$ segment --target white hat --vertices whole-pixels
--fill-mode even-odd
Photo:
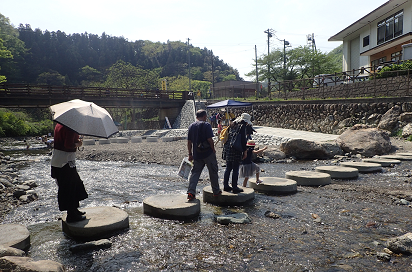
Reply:
[[[242,120],[246,122],[251,125],[252,125],[252,123],[250,119],[251,119],[251,116],[247,113],[242,113],[241,116],[234,120],[234,121],[238,123],[242,121]]]

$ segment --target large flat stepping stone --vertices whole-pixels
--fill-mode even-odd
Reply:
[[[149,142],[158,142],[158,137],[154,136],[150,136],[146,138],[146,141]]]
[[[399,164],[402,162],[399,160],[392,159],[376,158],[366,158],[362,160],[363,162],[376,163],[380,164],[383,167],[388,167],[395,164]]]
[[[245,204],[255,198],[255,193],[253,189],[252,188],[240,187],[245,191],[237,194],[235,194],[231,192],[226,192],[222,190],[222,194],[216,197],[213,196],[213,192],[211,186],[207,186],[203,188],[203,202],[208,203],[219,205],[236,206]]]
[[[410,161],[412,160],[412,156],[406,155],[407,156],[397,154],[393,154],[391,155],[385,155],[379,156],[379,158],[390,159],[392,159],[404,161]]]
[[[396,153],[396,155],[405,156],[412,156],[412,153],[408,152],[404,153],[400,152],[401,153]]]
[[[93,139],[84,139],[83,141],[83,145],[95,145],[95,140]]]
[[[169,194],[167,195],[157,195],[146,198],[143,202],[143,211],[145,214],[160,218],[169,219],[180,220],[184,220],[193,218],[197,217],[200,213],[200,201],[197,199],[189,201],[187,198],[187,195],[181,195]]]
[[[358,176],[359,172],[357,168],[350,167],[336,166],[319,166],[315,168],[315,171],[329,174],[330,175],[332,179],[356,179]]]
[[[30,234],[28,230],[25,226],[17,224],[3,224],[1,225],[0,226],[0,245],[6,247],[12,247],[17,249],[24,250],[28,249],[30,246]]]
[[[125,137],[117,137],[117,143],[128,143],[129,141],[129,139]]]
[[[131,143],[141,143],[142,141],[142,137],[138,136],[133,136],[131,139]]]
[[[362,162],[341,162],[340,165],[344,167],[348,167],[357,168],[360,174],[361,173],[365,173],[378,172],[382,171],[382,167],[381,164],[376,163]]]
[[[174,137],[162,137],[161,140],[162,138],[162,142],[170,142],[174,141]]]
[[[286,172],[285,176],[287,179],[291,179],[297,181],[297,185],[306,186],[317,186],[326,185],[331,183],[331,177],[329,174],[325,173],[309,171],[288,171],[290,172]]]
[[[256,191],[261,193],[270,194],[288,194],[297,192],[297,183],[295,180],[283,178],[275,177],[261,177],[260,180],[264,182],[257,185],[256,180],[249,180],[249,186]]]
[[[109,139],[99,139],[99,143],[100,145],[105,144],[110,144],[111,142],[111,140]]]
[[[74,238],[79,238],[83,240],[91,240],[110,237],[114,232],[128,228],[129,228],[129,217],[127,213],[119,208],[105,206],[103,207],[96,207],[84,208],[86,219],[78,222],[71,223],[67,223],[66,220],[67,214],[64,214],[62,218],[62,226],[63,232],[70,236]]]

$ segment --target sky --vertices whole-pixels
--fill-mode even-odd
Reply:
[[[190,44],[196,47],[212,50],[215,55],[234,68],[238,70],[241,77],[246,80],[254,80],[244,75],[254,70],[255,44],[258,57],[268,53],[267,35],[264,31],[272,28],[275,34],[270,40],[270,51],[278,48],[283,49],[283,40],[289,41],[291,48],[307,45],[307,35],[313,33],[317,49],[325,53],[339,46],[342,42],[328,42],[328,39],[389,0],[263,0],[210,0],[206,1],[190,0],[97,0],[0,0],[0,13],[9,19],[11,24],[17,27],[21,24],[29,24],[33,30],[37,28],[50,31],[62,31],[67,34],[86,33],[101,35],[104,31],[107,35],[123,37],[130,41],[147,40],[154,42],[180,41],[185,42],[190,38]]]

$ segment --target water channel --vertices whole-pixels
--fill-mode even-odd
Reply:
[[[6,216],[3,223],[19,223],[27,226],[31,234],[31,246],[27,255],[35,260],[48,259],[62,263],[70,271],[281,271],[412,271],[411,256],[393,256],[391,262],[379,262],[376,257],[376,252],[383,252],[386,239],[412,232],[411,208],[405,205],[395,205],[391,197],[382,193],[381,189],[410,190],[411,186],[408,175],[412,162],[405,162],[393,168],[385,168],[383,173],[361,174],[357,180],[335,181],[330,185],[318,188],[299,186],[297,194],[282,196],[270,196],[258,194],[250,205],[242,207],[219,207],[202,202],[200,218],[191,222],[156,219],[142,213],[142,201],[152,195],[173,193],[186,194],[187,182],[177,177],[177,167],[139,163],[78,161],[78,169],[90,197],[81,202],[82,207],[103,206],[115,206],[125,210],[129,214],[130,228],[111,237],[112,247],[108,249],[74,254],[68,248],[78,242],[64,235],[61,229],[60,213],[56,202],[57,186],[50,176],[50,157],[45,149],[33,153],[11,152],[12,159],[29,161],[20,171],[20,180],[36,180],[39,200],[18,207]],[[308,161],[260,165],[266,171],[261,175],[283,177],[287,170],[311,170],[330,161]],[[252,224],[224,226],[213,221],[216,214],[227,214],[235,212],[246,212],[252,220]],[[272,211],[280,215],[279,219],[268,218],[264,215],[266,211]],[[321,217],[321,223],[313,221],[312,212]],[[199,191],[208,183],[202,180],[197,187]],[[224,168],[220,167],[219,174],[223,178]],[[201,177],[207,178],[206,170]]]

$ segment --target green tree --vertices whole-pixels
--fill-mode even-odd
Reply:
[[[50,70],[51,71],[41,73],[38,77],[37,82],[39,84],[45,84],[50,85],[61,86],[65,85],[65,80],[66,80],[65,76],[63,76],[56,71]]]
[[[13,57],[10,51],[3,45],[3,42],[0,38],[0,59],[8,59]],[[1,83],[6,81],[6,76],[0,75],[0,83]],[[1,69],[1,64],[0,66],[0,71]]]

